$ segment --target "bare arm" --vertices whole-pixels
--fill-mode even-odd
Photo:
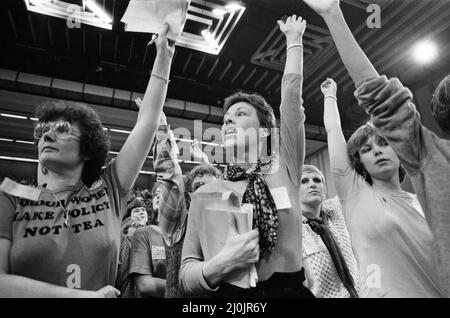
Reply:
[[[377,77],[379,76],[376,70],[362,50],[356,41],[346,22],[339,5],[339,0],[302,0],[306,3],[320,15],[322,16],[330,31],[342,60],[356,86],[363,82],[364,80]]]
[[[126,190],[130,189],[135,181],[149,152],[159,120],[160,115],[166,96],[171,63],[174,52],[174,47],[169,46],[168,41],[166,37],[167,29],[158,37],[157,44],[157,55],[153,67],[152,72],[138,115],[136,124],[126,141],[116,159],[116,164],[117,174],[122,188]]]
[[[135,275],[134,280],[137,288],[144,296],[149,297],[158,297],[163,298],[165,295],[166,284],[166,280],[148,275]]]
[[[324,123],[327,133],[327,138],[330,160],[331,166],[341,168],[350,166],[347,151],[347,144],[344,135],[342,131],[339,112],[337,102],[336,91],[337,93],[337,86],[333,79],[327,79],[321,86],[321,90],[324,96]]]
[[[45,297],[72,298],[88,298],[111,297],[115,298],[119,293],[116,289],[111,286],[107,286],[97,291],[89,291],[57,286],[21,276],[9,274],[9,263],[11,244],[9,240],[0,237],[0,298],[13,297],[37,297],[41,298]]]

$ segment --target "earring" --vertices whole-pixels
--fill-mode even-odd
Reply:
[[[362,176],[365,182],[367,179],[367,171],[365,170],[362,171]]]

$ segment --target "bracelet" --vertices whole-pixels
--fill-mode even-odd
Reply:
[[[324,97],[324,99],[329,98],[331,98],[335,100],[336,102],[337,100],[337,98],[336,97],[331,95],[328,95]]]
[[[303,48],[303,44],[301,43],[295,43],[290,45],[289,45],[286,50],[287,51],[288,51],[292,48],[295,47],[299,47]]]
[[[158,79],[163,80],[167,85],[170,81],[170,80],[158,75],[152,73],[151,76],[152,77],[154,77]]]

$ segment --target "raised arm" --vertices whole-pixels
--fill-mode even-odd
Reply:
[[[320,15],[322,16],[330,31],[342,60],[356,86],[363,82],[364,80],[377,77],[379,76],[377,72],[356,41],[346,22],[339,5],[339,0],[302,0]]]
[[[148,154],[157,128],[160,115],[166,96],[171,63],[174,52],[174,46],[170,46],[166,36],[168,28],[166,25],[166,29],[161,33],[156,42],[157,52],[151,75],[138,115],[136,124],[116,158],[116,164],[117,174],[121,187],[126,190],[130,189],[134,183]]]
[[[342,131],[339,112],[337,102],[337,86],[334,80],[328,78],[321,86],[321,90],[324,96],[324,125],[327,132],[327,140],[330,159],[331,166],[334,167],[345,168],[350,166],[347,151],[347,144],[344,135]]]
[[[184,197],[185,189],[182,174],[182,170],[178,162],[176,141],[173,134],[168,126],[166,117],[162,111],[160,121],[160,125],[156,134],[156,143],[154,147],[154,170],[157,176],[157,181],[161,186],[159,214],[159,226],[162,230],[164,239],[169,246],[174,244],[180,240],[182,236],[185,223],[187,210]]]
[[[295,184],[300,184],[301,175],[305,152],[305,137],[304,124],[305,118],[301,95],[302,94],[303,72],[303,47],[302,40],[306,25],[306,21],[301,18],[294,15],[287,18],[286,22],[278,21],[281,31],[286,35],[287,55],[282,83],[282,87],[280,113],[280,156],[286,163],[289,175]]]

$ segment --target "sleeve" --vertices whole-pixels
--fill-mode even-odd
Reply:
[[[199,226],[196,220],[196,209],[199,208],[196,197],[194,198],[191,203],[190,209],[188,215],[187,227],[186,234],[183,246],[181,265],[179,275],[179,284],[184,291],[188,294],[195,294],[207,291],[214,291],[218,289],[211,289],[208,285],[203,275],[202,269],[204,262],[204,258],[199,237]]]
[[[280,157],[286,162],[288,173],[292,182],[296,185],[300,185],[305,152],[305,133],[304,126],[305,118],[302,98],[301,97],[301,92],[303,77],[299,74],[285,74],[282,80],[282,91],[280,111]]]
[[[178,162],[176,151],[176,142],[172,132],[165,126],[160,126],[156,134],[156,144],[154,148],[154,170],[157,175],[157,181],[161,186],[160,207],[159,211],[160,223],[160,227],[163,232],[163,237],[169,247],[181,239],[185,225],[186,215],[186,208],[184,196],[185,191],[181,168]]]
[[[339,166],[335,161],[331,161],[331,171],[336,191],[340,200],[346,200],[353,196],[358,192],[360,188],[364,186],[364,180],[351,166],[347,164],[343,166]]]
[[[130,266],[129,273],[132,274],[150,275],[153,276],[153,271],[151,251],[151,244],[149,240],[149,233],[148,228],[140,228],[134,233],[133,238],[131,243],[130,258]]]
[[[16,208],[16,199],[12,196],[7,194],[0,190],[0,237],[12,241],[12,225]]]
[[[428,155],[434,153],[435,141],[439,138],[423,126],[421,122],[420,116],[412,102],[412,94],[410,90],[402,85],[400,81],[396,78],[388,79],[385,75],[380,77],[364,81],[354,92],[359,104],[370,115],[374,125],[382,136],[384,136],[401,160],[410,175],[418,172],[427,162]]]
[[[132,190],[126,190],[122,188],[117,176],[116,167],[115,169],[116,160],[112,159],[105,167],[102,172],[102,178],[105,182],[113,211],[122,219],[126,211],[126,204]]]

